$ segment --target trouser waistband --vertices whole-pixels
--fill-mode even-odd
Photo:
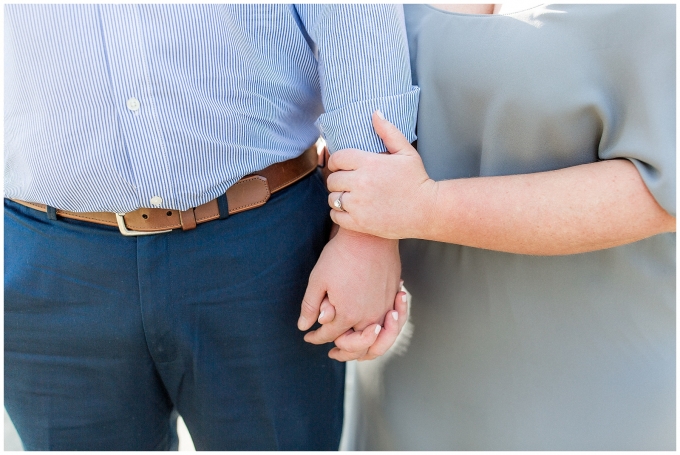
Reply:
[[[272,194],[289,186],[313,172],[321,162],[317,150],[315,143],[298,157],[282,162],[273,164],[255,173],[245,176],[227,189],[225,195],[194,208],[183,211],[155,208],[141,208],[128,213],[98,212],[74,212],[56,209],[55,215],[71,219],[118,227],[123,235],[131,236],[157,234],[180,228],[187,230],[194,229],[196,225],[255,208],[264,205]],[[12,199],[17,203],[49,214],[51,208],[43,204]],[[326,150],[323,157],[327,156]]]

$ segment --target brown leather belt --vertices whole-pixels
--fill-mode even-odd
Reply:
[[[220,218],[218,200],[216,199],[199,206],[183,211],[155,208],[141,208],[125,214],[106,212],[73,212],[57,209],[56,214],[61,217],[118,227],[123,235],[131,236],[155,234],[166,232],[180,227],[184,230],[194,229],[199,224]],[[314,144],[298,157],[279,163],[275,163],[256,173],[245,176],[227,189],[226,194],[229,215],[252,209],[264,205],[272,194],[300,180],[314,171],[320,161],[317,151],[317,144]],[[20,204],[47,213],[47,206],[43,204],[14,200]]]

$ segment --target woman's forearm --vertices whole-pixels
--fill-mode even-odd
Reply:
[[[332,219],[343,228],[387,238],[419,238],[513,253],[537,255],[563,255],[603,249],[633,242],[659,233],[675,231],[675,219],[660,206],[648,190],[635,166],[628,160],[618,159],[580,165],[553,171],[529,174],[459,179],[436,182],[429,178],[420,156],[398,129],[375,112],[372,119],[375,129],[391,155],[378,155],[351,149],[337,151],[329,160],[329,169],[334,172],[327,179]],[[342,198],[342,209],[334,204]]]
[[[548,172],[529,174],[449,180],[437,182],[436,196],[429,206],[428,214],[421,238],[519,254],[544,255],[572,254],[612,247],[636,241],[659,233],[675,231],[675,218],[661,208],[646,187],[634,165],[627,160],[620,159],[587,164]]]

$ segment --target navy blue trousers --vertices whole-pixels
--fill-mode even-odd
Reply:
[[[174,410],[184,418],[197,450],[337,450],[340,441],[345,365],[326,357],[331,345],[317,346],[306,343],[296,324],[308,277],[328,237],[330,226],[325,187],[317,173],[276,194],[262,207],[199,225],[195,230],[142,237],[123,237],[116,228],[66,219],[48,220],[45,214],[5,200],[5,406],[28,450],[166,450],[174,447]]]

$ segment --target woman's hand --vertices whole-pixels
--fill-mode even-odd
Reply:
[[[396,127],[382,117],[381,112],[375,111],[372,118],[374,129],[384,143],[390,154],[376,154],[353,149],[346,149],[335,152],[329,159],[329,169],[334,172],[328,177],[329,204],[332,208],[331,217],[335,223],[344,228],[386,238],[395,239],[411,237],[421,238],[426,230],[436,204],[437,190],[437,183],[428,177],[419,154]],[[335,208],[334,203],[341,196],[342,210]]]
[[[350,329],[335,340],[336,346],[329,353],[329,357],[339,361],[362,360],[372,360],[386,353],[396,340],[408,318],[408,305],[405,291],[403,286],[395,298],[394,308],[384,315],[383,327],[377,324],[371,325],[362,330],[357,331]],[[326,298],[321,306],[321,314],[318,319],[318,323],[325,324],[332,322],[335,316],[335,309]]]

